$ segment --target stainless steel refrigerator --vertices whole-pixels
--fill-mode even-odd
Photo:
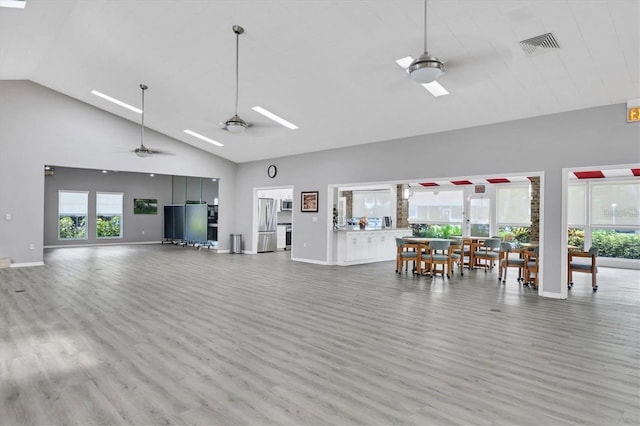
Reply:
[[[258,198],[258,245],[257,249],[258,253],[275,251],[277,246],[277,208],[275,200],[270,198]]]

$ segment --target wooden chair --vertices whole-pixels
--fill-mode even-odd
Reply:
[[[422,247],[422,244],[408,243],[401,238],[396,238],[396,246],[397,250],[396,263],[396,273],[402,274],[403,263],[405,266],[405,273],[408,269],[408,263],[413,262],[414,266],[412,270],[418,269],[418,273],[420,270]]]
[[[463,276],[463,269],[465,265],[470,269],[472,268],[472,262],[473,252],[472,250],[473,246],[473,241],[467,238],[462,238],[461,247],[459,248],[454,247],[453,252],[460,256],[461,274]]]
[[[524,272],[524,277],[523,286],[525,287],[531,285],[537,290],[538,284],[539,262],[539,249],[540,248],[536,247],[532,250],[524,252],[525,265]]]
[[[495,263],[499,258],[499,252],[495,251],[495,249],[499,249],[501,240],[496,238],[491,238],[485,240],[483,245],[477,247],[473,254],[474,262],[477,262],[484,259],[484,264],[478,264],[474,266],[484,266],[485,272],[489,269],[493,268]]]
[[[525,266],[525,259],[520,255],[516,258],[512,256],[513,250],[512,245],[508,242],[501,242],[500,247],[499,278],[504,284],[506,281],[508,268],[518,268],[518,276],[517,281],[520,282],[523,278],[523,274]]]
[[[598,288],[596,278],[597,270],[596,259],[598,255],[598,248],[592,247],[586,252],[580,252],[570,251],[568,254],[568,287],[570,290],[573,286],[573,280],[572,278],[573,272],[577,272],[590,273],[592,277],[592,288],[593,292],[597,292]],[[580,261],[580,259],[589,259],[589,262]]]
[[[464,263],[463,265],[464,257],[463,242],[462,238],[454,238],[450,238],[449,254],[449,270],[451,275],[453,272],[453,265],[458,263],[458,268],[461,276],[463,275]]]
[[[444,278],[445,272],[448,279],[450,275],[449,267],[450,263],[449,251],[450,241],[446,240],[433,240],[425,247],[425,251],[422,255],[421,261],[426,265],[425,269],[429,269],[431,276],[441,272]],[[436,265],[442,265],[442,269],[438,270]]]

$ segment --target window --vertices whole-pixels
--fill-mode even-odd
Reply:
[[[568,187],[567,209],[568,217],[568,245],[583,250],[593,247],[598,247],[599,256],[612,258],[633,259],[640,259],[640,186],[636,180],[608,180],[605,182],[591,181],[571,183]]]
[[[506,240],[514,240],[520,242],[530,242],[530,232],[531,218],[530,214],[531,198],[529,185],[510,185],[496,187],[496,198],[497,212],[496,216],[499,236]]]
[[[409,201],[409,221],[413,223],[436,223],[440,224],[453,223],[462,224],[463,205],[464,199],[463,191],[418,191],[414,192]]]
[[[626,182],[624,183],[593,183],[591,195],[591,223],[594,225],[625,226],[640,227],[640,185],[635,182]]]
[[[123,202],[123,193],[108,193],[98,192],[96,195],[96,234],[97,238],[122,238],[122,224]]]
[[[352,217],[376,217],[391,216],[391,208],[392,198],[390,191],[386,190],[382,191],[353,191],[352,206]]]
[[[469,201],[469,219],[470,225],[469,230],[471,236],[475,236],[488,237],[490,234],[491,212],[490,199],[482,197],[471,197]]]
[[[511,225],[512,226],[530,226],[531,222],[530,215],[530,209],[531,201],[529,184],[525,186],[518,186],[500,187],[496,188],[497,206],[497,222],[499,226]]]
[[[577,184],[570,184],[568,187],[568,201],[567,205],[568,213],[568,225],[571,227],[584,227],[586,223],[586,185],[582,183]]]
[[[88,202],[88,192],[70,191],[64,191],[60,190],[58,198],[58,212],[59,240],[87,239],[87,224]]]

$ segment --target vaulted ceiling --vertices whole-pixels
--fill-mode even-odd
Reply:
[[[26,9],[0,8],[0,79],[28,79],[139,124],[141,116],[90,94],[94,89],[140,108],[140,83],[147,83],[145,123],[153,129],[237,163],[374,142],[617,103],[640,98],[640,2],[636,0],[429,0],[427,34],[429,53],[446,61],[447,72],[439,81],[451,94],[435,98],[409,77],[394,61],[409,55],[416,57],[423,51],[423,1],[221,0],[140,0],[118,1],[96,0],[27,0]],[[238,114],[255,125],[239,136],[220,129],[219,123],[233,116],[235,99],[235,23],[244,27],[245,33],[240,36]],[[531,56],[524,51],[519,42],[551,31],[560,49],[538,48]],[[251,110],[257,104],[300,126],[295,130],[288,130]],[[224,144],[221,148],[183,133],[187,128]],[[131,140],[132,150],[140,142]]]

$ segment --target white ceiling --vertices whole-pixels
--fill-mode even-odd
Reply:
[[[211,1],[201,0],[29,0],[24,10],[0,8],[0,79],[28,79],[135,122],[140,123],[140,115],[111,104],[89,93],[94,89],[140,107],[140,83],[147,83],[145,122],[148,127],[237,163],[373,142],[623,102],[640,97],[640,2],[636,0],[429,0],[428,43],[429,53],[447,61],[448,71],[439,81],[452,93],[435,99],[393,62],[407,55],[418,57],[423,47],[423,2],[419,0],[386,1],[256,0]],[[218,123],[233,116],[235,89],[235,23],[246,28],[240,40],[239,116],[256,125],[239,136],[221,130]],[[525,55],[518,41],[552,31],[561,48]],[[300,126],[291,131],[250,110],[258,104]],[[219,148],[182,133],[187,128],[226,144]],[[140,142],[131,140],[132,150]]]

